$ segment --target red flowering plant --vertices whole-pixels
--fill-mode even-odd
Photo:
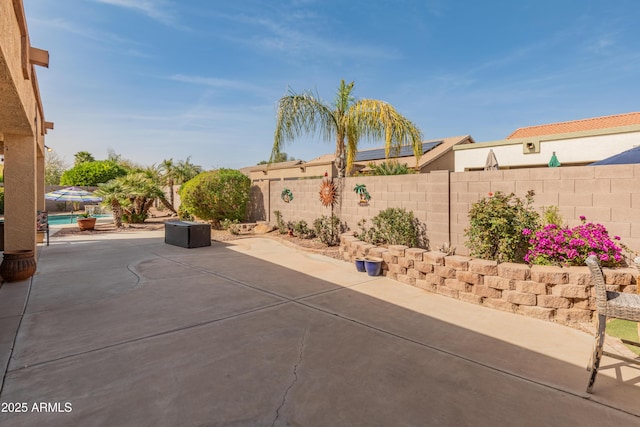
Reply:
[[[586,216],[579,216],[582,224],[572,228],[560,227],[555,224],[549,224],[535,232],[530,229],[525,229],[521,232],[526,236],[531,236],[529,242],[531,246],[524,258],[529,264],[548,265],[564,265],[573,266],[584,265],[586,258],[591,255],[597,255],[602,265],[608,267],[622,266],[625,260],[622,252],[624,245],[619,245],[614,242],[620,240],[619,236],[610,237],[605,227],[601,224],[596,224],[586,221]]]

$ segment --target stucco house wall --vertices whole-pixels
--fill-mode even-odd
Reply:
[[[54,124],[45,121],[34,65],[48,66],[48,52],[32,47],[29,38],[22,0],[0,1],[0,83],[0,152],[4,157],[5,214],[4,221],[4,250],[16,250],[20,249],[35,250],[36,244],[36,211],[44,209],[44,136],[47,129],[52,129]]]
[[[493,151],[501,168],[546,167],[554,151],[559,161],[564,165],[585,165],[611,156],[640,145],[640,125],[635,125],[608,129],[524,138],[511,139],[466,145],[460,145],[453,148],[455,159],[455,172],[483,169],[490,149]],[[534,150],[528,150],[525,144],[533,144]]]

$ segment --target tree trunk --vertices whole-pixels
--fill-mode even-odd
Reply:
[[[171,203],[164,197],[159,197],[160,202],[168,209],[174,213],[177,213],[173,205],[173,203]]]
[[[123,226],[122,223],[123,210],[120,204],[117,200],[114,199],[111,203],[111,206],[114,219],[114,223],[116,227],[116,228],[120,228]]]

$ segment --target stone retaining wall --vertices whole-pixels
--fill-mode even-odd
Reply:
[[[340,253],[345,261],[353,262],[356,257],[373,256],[383,258],[383,274],[402,283],[450,297],[496,309],[512,312],[531,317],[573,326],[593,322],[595,309],[595,292],[588,267],[529,266],[524,264],[496,262],[457,255],[447,255],[441,252],[395,245],[384,248],[362,242],[351,234],[341,235]],[[604,269],[607,290],[635,293],[637,289],[635,268]]]

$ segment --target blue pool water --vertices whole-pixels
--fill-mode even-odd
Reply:
[[[49,225],[56,225],[73,224],[77,221],[78,215],[65,214],[67,215],[57,215],[48,217],[48,221]],[[94,217],[99,218],[107,218],[112,216],[110,215],[94,215]]]

